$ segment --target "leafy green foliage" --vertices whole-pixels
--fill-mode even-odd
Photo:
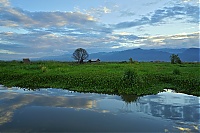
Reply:
[[[155,94],[161,91],[165,88],[171,88],[177,91],[195,95],[200,95],[200,82],[199,73],[200,63],[194,63],[186,64],[188,63],[177,64],[173,65],[169,63],[147,63],[147,62],[131,64],[129,63],[93,63],[95,64],[87,63],[81,65],[71,62],[55,62],[49,61],[45,62],[33,62],[29,64],[26,64],[18,62],[5,62],[1,61],[0,64],[0,84],[7,86],[16,86],[26,88],[33,88],[31,89],[40,88],[62,88],[82,92],[91,92],[113,94],[126,94],[130,95],[131,94],[136,95]],[[171,73],[176,69],[177,69],[182,73],[179,75]]]
[[[171,64],[177,64],[175,63],[180,64],[182,63],[180,57],[179,57],[177,53],[177,55],[173,54],[170,56],[171,62]]]
[[[131,58],[129,58],[129,62],[132,63],[133,63],[133,59]]]
[[[178,69],[174,69],[173,72],[174,75],[180,75],[180,70]]]
[[[133,70],[129,69],[125,71],[123,76],[122,79],[123,80],[122,83],[126,86],[130,86],[131,87],[137,84],[138,80],[138,76],[136,72]]]

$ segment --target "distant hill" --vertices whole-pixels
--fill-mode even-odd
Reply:
[[[200,59],[199,61],[200,57],[200,48],[191,48],[189,49],[188,49],[183,52],[179,54],[179,58],[180,57],[182,61],[187,61],[189,62],[198,61],[199,63]]]
[[[158,51],[167,52],[173,54],[179,54],[185,51],[186,50],[188,49],[186,48],[175,49],[167,48],[164,48],[160,49],[155,49]]]
[[[169,61],[169,58],[170,54],[166,52],[158,51],[153,49],[149,50],[144,50],[139,48],[137,49],[132,49],[123,51],[115,52],[111,52],[108,54],[95,54],[95,57],[92,53],[90,56],[90,58],[99,58],[103,61],[126,61],[130,59],[128,58],[132,58],[133,60],[144,61],[153,61],[157,60],[164,61]]]
[[[130,57],[131,58],[134,60],[141,61],[164,61],[169,62],[170,60],[170,55],[173,54],[178,54],[182,61],[186,62],[190,62],[199,61],[200,55],[200,48],[193,48],[185,49],[187,48],[177,49],[144,49],[138,48],[136,49],[131,49],[122,51],[110,52],[102,52],[89,54],[89,59],[99,59],[102,61],[128,61]],[[66,61],[73,61],[72,55],[70,54],[65,54],[67,55],[56,56],[44,57],[37,60],[47,60]]]
[[[72,60],[72,55],[70,54],[64,54],[66,55],[54,56],[48,56],[40,58],[34,59],[32,60],[48,60],[61,61],[72,61],[73,59]]]

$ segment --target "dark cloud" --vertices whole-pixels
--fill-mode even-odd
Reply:
[[[151,20],[147,17],[143,17],[139,20],[127,22],[122,22],[115,25],[114,28],[119,29],[125,28],[129,28],[142,25],[149,24]]]
[[[199,20],[199,6],[186,5],[184,6],[180,6],[168,7],[164,8],[166,9],[166,14],[167,12],[168,17],[172,17],[176,15],[184,15],[188,17],[191,17],[192,19],[193,20],[189,22],[192,22],[197,23]]]
[[[122,22],[115,25],[114,28],[118,29],[127,28],[138,26],[149,24],[156,24],[163,23],[165,18],[175,18],[179,15],[186,17],[186,18],[189,17],[193,20],[187,20],[191,23],[198,23],[199,21],[199,7],[197,6],[187,5],[183,6],[179,5],[178,6],[170,7],[164,7],[166,8],[156,10],[150,17],[143,16],[142,18],[137,20],[126,22]],[[184,17],[183,19],[185,19]]]

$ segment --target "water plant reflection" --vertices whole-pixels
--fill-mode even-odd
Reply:
[[[0,86],[0,130],[5,128],[5,131],[8,131],[4,125],[8,125],[13,126],[12,124],[16,124],[16,121],[24,120],[25,123],[30,123],[29,121],[25,121],[23,117],[32,117],[28,114],[34,114],[38,121],[45,121],[41,114],[36,114],[42,111],[39,109],[43,110],[45,114],[49,112],[54,114],[53,118],[57,119],[56,117],[60,118],[60,116],[67,116],[68,119],[72,117],[69,116],[77,117],[81,117],[83,122],[86,121],[94,122],[94,118],[98,118],[94,115],[98,115],[102,121],[106,120],[110,117],[110,121],[113,121],[113,126],[111,123],[110,127],[116,127],[114,121],[119,118],[130,122],[137,123],[135,118],[140,119],[140,121],[146,123],[147,119],[151,121],[157,120],[161,125],[164,120],[166,125],[173,125],[173,129],[172,127],[164,128],[168,131],[175,132],[180,130],[185,131],[197,131],[199,124],[199,112],[200,106],[199,104],[200,98],[198,97],[182,94],[167,92],[163,92],[156,95],[149,95],[141,97],[138,97],[134,95],[123,95],[119,96],[115,95],[109,95],[89,93],[79,93],[71,92],[66,90],[58,89],[40,89],[40,91],[28,91],[18,88],[8,88]],[[128,105],[129,110],[127,112],[127,108],[123,108],[125,104]],[[24,115],[19,112],[25,112],[29,115]],[[86,114],[89,116],[81,116]],[[60,112],[58,114],[54,112]],[[40,115],[43,118],[39,118]],[[58,125],[59,123],[53,123]],[[142,128],[139,130],[142,131]],[[77,120],[80,118],[76,118]],[[166,130],[162,130],[163,132]],[[128,130],[131,131],[132,129]]]
[[[126,102],[127,103],[137,102],[139,98],[137,95],[129,95],[123,94],[125,95],[121,95],[122,100]]]

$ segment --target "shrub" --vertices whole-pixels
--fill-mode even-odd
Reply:
[[[125,71],[122,79],[124,84],[130,86],[131,86],[135,85],[138,79],[138,74],[133,70],[129,70],[131,69]]]
[[[42,72],[46,72],[47,71],[47,67],[43,66],[41,68]]]
[[[131,58],[129,58],[129,62],[132,63],[133,63],[133,59]]]
[[[174,75],[180,75],[180,70],[178,69],[174,69],[173,72]]]
[[[180,57],[179,57],[177,53],[177,55],[173,54],[170,56],[171,62],[171,64],[175,64],[176,63],[181,64],[182,63]]]

